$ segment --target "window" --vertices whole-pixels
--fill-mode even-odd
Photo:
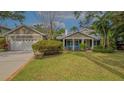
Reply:
[[[67,40],[67,46],[72,46],[72,40]]]
[[[75,42],[76,47],[77,46],[79,45],[79,41],[77,39]]]

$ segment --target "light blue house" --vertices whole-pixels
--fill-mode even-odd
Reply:
[[[80,45],[81,43],[85,43],[85,44],[88,50],[89,49],[94,49],[92,48],[96,45],[99,45],[100,41],[100,36],[92,34],[93,31],[94,33],[94,30],[90,29],[85,29],[87,28],[83,29],[80,31],[75,32],[71,33],[67,33],[67,32],[63,35],[62,36],[58,36],[57,39],[61,40],[63,43],[63,48],[66,50],[74,50],[72,51],[76,50],[80,50]]]

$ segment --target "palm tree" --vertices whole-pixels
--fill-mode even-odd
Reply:
[[[101,39],[103,44],[102,44],[105,49],[108,45],[107,43],[108,39],[107,41],[108,37],[107,39],[108,30],[110,29],[111,25],[110,24],[110,20],[109,20],[111,16],[111,12],[107,12],[103,13],[102,11],[102,13],[98,11],[99,12],[85,12],[85,18],[88,22],[89,21],[92,19],[96,19],[92,24],[94,29],[95,29],[97,34],[98,32],[101,36]],[[77,19],[78,18],[79,18],[81,14],[81,12],[74,12],[74,13]],[[80,24],[82,21],[81,19],[81,21]]]
[[[104,48],[108,47],[108,36],[109,30],[110,30],[112,25],[111,24],[110,20],[109,20],[111,13],[110,12],[106,12],[103,16],[97,16],[97,22],[96,20],[93,24],[93,26],[97,33],[98,33],[102,36],[101,37],[102,44]]]
[[[116,40],[120,37],[123,37],[124,39],[124,12],[101,12],[97,11],[99,12],[85,12],[85,16],[86,20],[95,19],[93,23],[91,24],[93,29],[95,29],[96,32],[94,33],[99,33],[101,37],[101,43],[104,48],[113,46],[118,41]],[[82,12],[78,11],[80,12],[74,12],[76,18],[77,20],[80,16]],[[84,20],[82,19],[78,19],[82,22]]]

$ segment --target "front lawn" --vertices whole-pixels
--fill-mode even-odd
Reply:
[[[61,55],[48,57],[47,58],[39,59],[35,59],[31,62],[17,75],[12,79],[15,80],[124,80],[124,52],[118,52],[110,54],[104,53],[85,52],[68,52],[70,53],[65,53]]]
[[[7,50],[5,49],[0,49],[0,52],[5,52]]]

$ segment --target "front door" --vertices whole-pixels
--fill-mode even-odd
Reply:
[[[66,49],[71,50],[72,50],[73,43],[72,40],[66,40],[66,44],[65,45]]]
[[[80,50],[80,46],[81,40],[75,40],[75,44],[74,42],[75,46],[74,44],[75,50]]]

